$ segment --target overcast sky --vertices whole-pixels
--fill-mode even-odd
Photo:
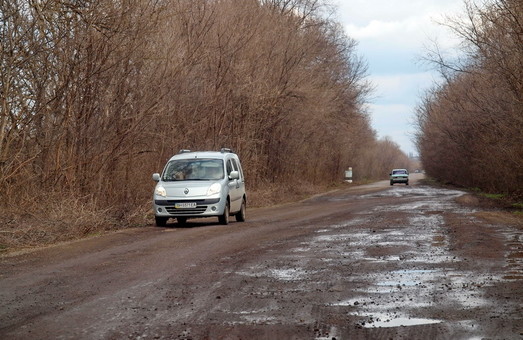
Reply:
[[[377,131],[379,139],[388,136],[407,154],[418,154],[411,140],[415,130],[412,124],[415,108],[425,90],[429,88],[438,77],[431,67],[419,60],[428,46],[435,38],[443,48],[449,48],[457,43],[449,31],[436,23],[444,20],[444,15],[454,15],[463,11],[463,0],[333,0],[338,8],[337,16],[348,35],[358,41],[358,54],[367,60],[369,68],[369,78],[376,88],[369,110],[371,115],[373,128]]]

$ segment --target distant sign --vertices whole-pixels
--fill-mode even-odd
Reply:
[[[349,167],[348,170],[345,171],[345,181],[349,182],[347,183],[352,183],[352,167]]]

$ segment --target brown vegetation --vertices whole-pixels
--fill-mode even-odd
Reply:
[[[320,187],[341,181],[347,166],[355,166],[355,179],[385,177],[390,167],[406,160],[398,147],[389,141],[377,141],[363,106],[370,88],[365,79],[367,65],[356,55],[356,42],[344,35],[339,25],[328,18],[329,7],[319,0],[283,0],[213,1],[205,0],[69,1],[57,0],[27,1],[0,1],[0,105],[0,208],[2,212],[0,244],[9,244],[8,237],[37,244],[47,237],[35,237],[35,230],[58,225],[66,234],[81,235],[118,224],[143,223],[150,217],[149,202],[153,186],[150,175],[160,170],[166,160],[180,149],[217,149],[223,146],[232,147],[242,158],[250,191],[264,193],[268,188],[291,189],[311,183]],[[26,219],[41,221],[32,229]],[[386,154],[391,158],[386,162],[376,160]]]
[[[501,193],[516,197],[523,197],[523,3],[519,0],[496,0],[479,4],[471,1],[466,1],[466,16],[462,19],[451,19],[448,24],[463,41],[463,58],[453,63],[443,58],[440,53],[433,53],[430,57],[441,69],[445,82],[427,94],[422,104],[418,106],[417,115],[419,130],[417,142],[424,167],[429,175],[442,181],[466,187],[479,188],[487,192]]]

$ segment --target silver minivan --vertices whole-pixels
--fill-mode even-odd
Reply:
[[[157,182],[153,196],[153,207],[157,226],[165,226],[169,218],[176,218],[179,224],[183,224],[190,218],[216,216],[221,224],[228,225],[230,216],[235,216],[238,222],[245,221],[247,200],[246,196],[244,176],[238,156],[229,149],[224,148],[220,151],[212,151],[192,152],[188,150],[182,150],[168,161],[163,170],[162,174],[154,173],[151,178]]]

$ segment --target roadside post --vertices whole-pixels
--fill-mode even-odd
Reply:
[[[345,171],[345,181],[349,183],[352,183],[352,167],[349,167],[348,170]]]

